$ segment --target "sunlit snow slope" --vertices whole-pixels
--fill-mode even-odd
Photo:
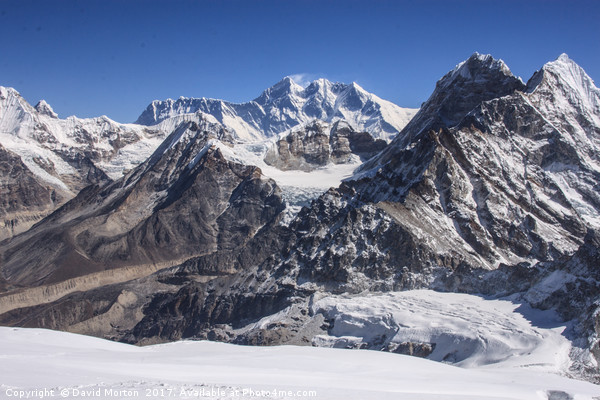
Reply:
[[[484,329],[484,338],[501,337],[516,344],[521,334],[530,347],[526,353],[513,355],[508,362],[490,363],[462,368],[421,358],[374,351],[289,346],[271,347],[249,347],[218,343],[185,341],[145,347],[137,347],[84,336],[37,329],[0,328],[0,398],[8,398],[22,391],[32,397],[44,390],[47,398],[80,398],[84,394],[96,398],[129,398],[228,399],[277,398],[354,399],[358,400],[379,399],[473,399],[592,399],[600,395],[600,386],[570,379],[551,372],[548,364],[564,347],[551,347],[548,343],[560,344],[559,334],[555,330],[530,326],[520,314],[512,313],[507,302],[489,301],[473,296],[419,291],[406,294],[396,307],[382,298],[372,298],[350,308],[348,300],[338,299],[342,311],[337,318],[355,315],[346,321],[360,322],[359,314],[369,307],[374,309],[364,314],[367,319],[376,319],[383,312],[409,325],[401,327],[418,335],[436,323],[430,317],[437,312],[405,318],[413,311],[433,304],[442,307],[439,331],[460,328],[465,336],[476,336],[482,332],[483,321],[490,325]],[[470,316],[477,315],[471,324],[460,316],[464,304]],[[510,319],[516,321],[513,331],[504,330],[503,323]],[[333,302],[321,301],[317,307],[333,306]],[[410,308],[406,301],[413,301],[417,307]]]

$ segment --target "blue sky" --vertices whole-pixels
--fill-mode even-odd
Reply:
[[[249,101],[286,75],[303,75],[311,78],[324,77],[333,81],[356,82],[368,90],[401,106],[418,107],[430,94],[439,78],[475,51],[503,59],[515,74],[526,80],[545,63],[565,52],[585,69],[593,79],[600,79],[600,1],[515,1],[509,0],[443,1],[313,0],[244,1],[62,0],[0,0],[0,85],[14,87],[32,104],[45,98],[62,118],[72,115],[83,117],[106,115],[120,122],[132,122],[153,99],[176,98],[180,96],[220,98],[237,102]]]

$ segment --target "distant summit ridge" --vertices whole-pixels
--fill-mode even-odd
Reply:
[[[263,93],[257,98],[253,100],[263,106],[267,105],[269,101],[294,94],[300,93],[305,89],[298,84],[290,77],[285,77],[277,83],[271,87],[263,91]]]
[[[377,138],[389,139],[396,135],[410,120],[418,110],[400,107],[368,92],[355,83],[349,84],[333,83],[325,79],[315,80],[305,88],[296,83],[291,77],[285,77],[253,100],[245,103],[233,103],[221,100],[202,98],[180,98],[176,100],[153,101],[140,116],[136,123],[150,126],[176,115],[194,113],[200,111],[214,116],[218,121],[234,130],[238,138],[244,140],[254,140],[277,135],[295,126],[308,123],[316,119],[326,122],[333,122],[341,119],[345,120],[357,129],[367,131]]]

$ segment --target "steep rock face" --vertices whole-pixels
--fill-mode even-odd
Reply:
[[[334,125],[331,131],[333,145],[332,156],[334,162],[339,163],[347,162],[349,158],[349,153],[353,153],[366,160],[377,154],[385,148],[387,143],[381,139],[374,139],[368,132],[358,132],[354,130],[349,126],[340,121]]]
[[[264,158],[264,162],[281,170],[302,170],[307,172],[331,163],[336,164],[349,163],[354,155],[362,159],[367,159],[375,155],[387,145],[385,141],[378,139],[374,139],[368,132],[357,132],[349,125],[341,121],[331,125],[315,121],[299,129],[295,129],[273,144],[266,153]]]
[[[355,129],[367,131],[377,138],[388,139],[397,134],[410,120],[417,110],[399,107],[372,94],[367,92],[355,83],[350,84],[334,83],[321,79],[314,81],[304,89],[289,78],[284,79],[265,91],[257,98],[250,102],[238,104],[219,100],[200,98],[181,98],[177,100],[153,101],[140,116],[136,122],[143,125],[153,125],[173,116],[200,111],[212,115],[221,123],[233,129],[238,137],[245,140],[269,137],[279,134],[295,126],[305,124],[315,119],[330,122],[341,119],[351,124]]]
[[[50,106],[43,100],[33,107],[23,99],[17,91],[11,88],[0,87],[0,142],[6,150],[19,157],[18,163],[24,164],[28,174],[42,185],[57,193],[51,207],[47,207],[42,210],[38,208],[27,209],[28,200],[24,198],[21,202],[22,213],[28,214],[27,218],[17,218],[5,213],[0,214],[0,218],[12,221],[9,225],[0,229],[0,237],[4,238],[25,230],[40,219],[77,194],[80,190],[89,185],[103,185],[110,181],[109,174],[113,179],[122,176],[123,172],[142,162],[158,145],[165,136],[165,130],[118,124],[105,117],[89,119],[80,119],[73,117],[59,119]]]
[[[525,89],[501,62],[492,61],[486,56],[475,55],[443,78],[430,99],[400,137],[379,155],[366,163],[351,184],[366,202],[403,202],[408,195],[416,194],[426,202],[436,224],[447,220],[450,224],[447,234],[455,237],[459,248],[478,255],[492,269],[501,263],[514,264],[524,260],[550,260],[565,254],[572,254],[581,243],[588,226],[595,226],[594,220],[587,218],[587,213],[599,215],[593,193],[598,181],[598,170],[580,158],[569,131],[562,131],[548,121],[550,117],[560,119],[560,115],[546,116],[532,105],[527,93],[515,89]],[[452,87],[461,94],[463,82],[470,92],[481,93],[479,104],[472,105],[473,96],[456,97],[446,92],[447,80],[459,80]],[[451,118],[444,115],[448,99],[463,99],[466,104],[451,102],[460,110],[468,110],[458,122],[458,113]],[[472,75],[481,68],[495,69],[479,75]],[[498,80],[496,86],[487,81],[490,76]],[[573,193],[569,185],[575,185],[580,191]],[[493,86],[497,92],[489,93],[484,90]],[[469,65],[469,74],[460,72]],[[450,126],[441,126],[442,121],[449,121]],[[568,180],[562,178],[563,173],[569,176]],[[437,93],[440,87],[445,96]],[[466,74],[471,80],[464,81]]]
[[[275,143],[271,147],[265,155],[264,160],[267,164],[282,170],[301,170],[308,171],[326,165],[330,160],[330,154],[329,137],[326,126],[315,121],[315,122],[304,127],[300,130],[294,130]]]
[[[554,309],[567,321],[572,320],[577,321],[567,334],[574,340],[574,346],[571,357],[577,361],[573,368],[578,374],[600,383],[597,366],[600,362],[600,233],[596,230],[590,229],[582,245],[575,254],[567,259],[547,266],[536,278],[523,297],[534,307],[542,309]]]
[[[598,146],[600,119],[600,91],[586,72],[566,55],[562,54],[558,59],[547,64],[530,79],[527,85],[528,98],[538,110],[549,117],[549,121],[559,129],[570,133],[573,137],[578,139],[579,148],[583,155],[597,162],[599,155],[592,150]]]
[[[600,168],[600,155],[598,151],[600,147],[600,91],[582,68],[563,54],[555,61],[547,64],[528,81],[527,98],[532,104],[560,134],[551,139],[550,145],[562,149],[553,155],[549,154],[544,160],[546,169],[551,170],[561,189],[575,206],[580,215],[598,229],[600,225],[597,214],[600,203],[598,180]]]
[[[278,188],[273,181],[262,177],[259,169],[229,161],[224,157],[217,139],[226,140],[228,132],[219,126],[204,120],[200,125],[193,122],[183,123],[165,141],[148,160],[123,178],[105,187],[90,187],[34,228],[1,247],[2,273],[7,280],[15,284],[32,285],[55,282],[101,270],[136,265],[156,265],[180,262],[191,257],[240,246],[262,226],[273,221],[283,208]]]
[[[24,165],[19,156],[7,150],[0,145],[0,175],[3,179],[0,184],[0,214],[2,218],[2,228],[0,232],[0,241],[28,229],[32,224],[55,208],[57,204],[64,202],[66,195],[40,180]]]
[[[58,118],[58,116],[54,111],[50,105],[44,100],[42,100],[38,102],[38,103],[35,107],[36,111],[40,114],[48,116],[54,118]]]

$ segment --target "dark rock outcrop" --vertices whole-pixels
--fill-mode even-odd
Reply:
[[[313,122],[291,132],[275,142],[265,155],[264,162],[281,170],[302,170],[307,172],[331,163],[340,164],[356,161],[357,157],[363,160],[369,159],[386,147],[387,143],[383,140],[373,138],[368,132],[358,132],[346,123],[339,121],[332,125],[318,121]]]
[[[65,201],[67,195],[42,181],[37,177],[24,165],[19,156],[7,150],[0,145],[0,175],[2,179],[0,186],[0,216],[2,216],[0,234],[0,241],[26,230],[45,215],[52,211],[57,205]]]

